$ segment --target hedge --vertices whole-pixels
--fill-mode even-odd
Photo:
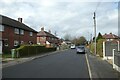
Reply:
[[[45,46],[33,45],[24,45],[20,46],[20,47],[16,49],[16,55],[18,52],[19,56],[19,57],[30,56],[39,54],[48,52],[55,51],[57,49],[55,48],[46,48]]]
[[[97,42],[97,49],[96,47],[97,51],[96,49],[98,55],[101,57],[103,57],[103,41],[106,41],[103,39],[99,39]],[[94,43],[91,43],[90,46],[90,50],[93,54],[94,52]]]
[[[103,57],[103,43],[104,39],[99,39],[97,43],[97,54],[101,57]]]

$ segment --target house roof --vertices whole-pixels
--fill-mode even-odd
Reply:
[[[38,32],[33,29],[29,27],[23,23],[22,23],[18,21],[5,16],[1,15],[0,14],[0,18],[2,19],[2,23],[1,21],[0,24],[9,26],[18,28],[23,29],[28,31],[35,32],[37,33]]]
[[[55,38],[59,39],[59,38],[52,34],[46,31],[42,31],[38,32],[37,36],[38,36],[45,37],[43,36]]]
[[[105,34],[104,33],[103,38],[108,39],[116,39],[120,38],[120,37],[119,37],[116,35],[111,33],[109,34]]]

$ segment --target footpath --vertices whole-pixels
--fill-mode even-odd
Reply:
[[[93,79],[93,80],[96,79],[94,80],[98,79],[97,80],[101,79],[99,80],[103,79],[107,79],[112,80],[110,79],[115,80],[120,80],[120,73],[117,71],[113,69],[112,64],[111,65],[108,61],[104,60],[101,58],[90,53],[87,54],[87,55],[90,67],[91,71],[91,75]]]

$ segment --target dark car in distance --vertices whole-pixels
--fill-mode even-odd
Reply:
[[[80,46],[76,47],[76,49],[77,53],[81,53],[85,54],[85,47],[83,46]]]

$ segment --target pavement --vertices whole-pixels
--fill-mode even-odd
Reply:
[[[114,70],[112,65],[111,62],[112,61],[108,61],[104,60],[98,56],[96,56],[92,54],[88,53],[88,56],[87,54],[89,62],[91,71],[91,74],[92,78],[101,78],[106,79],[104,78],[108,79],[107,78],[109,79],[120,80],[120,73],[118,71]]]
[[[3,68],[11,66],[18,64],[19,64],[29,61],[39,58],[47,56],[60,52],[67,50],[66,48],[65,50],[61,50],[52,52],[45,53],[33,56],[24,58],[10,58],[2,59],[2,66],[0,68]]]

